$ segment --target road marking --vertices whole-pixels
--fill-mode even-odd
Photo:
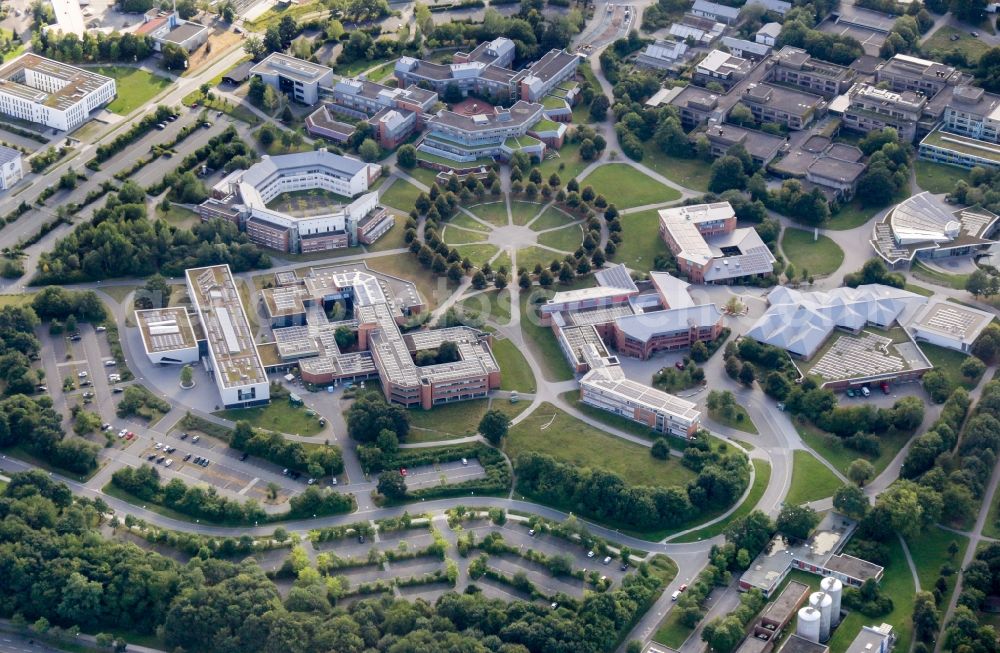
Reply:
[[[247,491],[248,491],[261,479],[258,477],[254,477],[247,485],[237,492],[240,495],[245,495]]]

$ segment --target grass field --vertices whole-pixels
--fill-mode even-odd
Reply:
[[[505,201],[486,203],[468,207],[468,210],[475,215],[485,221],[496,226],[505,226],[509,224],[506,203]]]
[[[623,239],[616,252],[615,261],[624,264],[633,269],[645,272],[652,270],[656,256],[669,254],[669,250],[659,235],[659,215],[657,209],[638,213],[623,215],[621,221],[623,232]]]
[[[401,179],[396,179],[392,185],[386,190],[380,193],[380,201],[384,204],[399,210],[407,214],[414,208],[415,202],[421,191],[415,186],[408,182]]]
[[[922,189],[937,194],[951,192],[958,181],[967,177],[969,171],[958,167],[921,160],[916,160],[915,169],[917,185]]]
[[[501,390],[509,390],[527,393],[533,393],[537,390],[535,378],[526,360],[515,344],[508,339],[494,340],[493,353],[501,370]]]
[[[654,142],[650,141],[644,144],[642,164],[674,182],[691,189],[703,191],[707,191],[711,173],[711,163],[697,159],[687,159],[671,157],[663,153]]]
[[[511,319],[510,298],[510,292],[506,290],[501,291],[491,290],[470,296],[459,302],[460,306],[467,311],[479,313],[481,317],[490,319],[498,324],[507,324]]]
[[[533,270],[536,264],[540,264],[545,268],[555,259],[561,261],[564,255],[557,252],[539,247],[533,246],[517,250],[517,268],[524,267],[529,270]]]
[[[572,225],[565,228],[559,229],[541,234],[538,238],[538,242],[542,245],[570,253],[574,252],[581,244],[583,236],[581,228],[576,225]]]
[[[837,270],[844,261],[844,253],[838,245],[831,239],[821,234],[814,242],[813,233],[801,229],[785,228],[781,240],[781,248],[787,260],[795,266],[799,275],[806,269],[812,276],[825,276],[831,274]]]
[[[968,358],[967,354],[928,343],[923,342],[918,345],[935,368],[942,372],[952,384],[961,385],[969,391],[978,384],[979,379],[968,379],[961,374],[960,367],[963,361]]]
[[[672,201],[680,198],[680,192],[664,185],[627,164],[618,163],[600,166],[581,181],[581,187],[589,185],[593,187],[596,193],[604,195],[608,202],[615,204],[618,209]]]
[[[680,612],[676,610],[671,610],[660,624],[652,639],[659,643],[675,650],[679,650],[683,644],[693,632],[694,628],[688,627],[681,622],[680,617]]]
[[[879,436],[881,447],[880,455],[876,457],[853,450],[845,447],[835,435],[823,432],[812,424],[803,424],[796,421],[795,426],[802,439],[815,451],[842,473],[846,475],[848,469],[852,461],[860,458],[866,460],[872,464],[877,474],[882,472],[905,444],[910,436],[898,433],[891,434],[887,433]]]
[[[582,467],[607,470],[621,476],[627,483],[638,486],[659,486],[682,485],[695,476],[675,458],[659,460],[651,456],[648,448],[605,433],[569,415],[551,404],[544,403],[524,420],[510,430],[503,449],[514,460],[519,453],[530,451],[549,455],[560,461]]]
[[[163,212],[158,205],[156,211],[157,218],[166,222],[172,226],[183,229],[189,229],[201,222],[200,216],[195,212],[180,206],[171,204],[169,211]]]
[[[571,179],[577,176],[590,163],[579,157],[579,143],[567,143],[558,152],[558,156],[546,159],[538,167],[543,176],[543,181],[547,183],[548,179],[553,172],[557,173],[564,185]]]
[[[522,201],[512,201],[510,204],[511,216],[515,225],[522,226],[526,224],[540,212],[545,204]]]
[[[521,402],[513,404],[503,399],[480,399],[435,407],[428,411],[413,409],[409,411],[411,418],[411,430],[406,439],[406,443],[421,443],[451,440],[475,435],[478,431],[478,424],[484,414],[489,410],[499,410],[512,419],[528,407],[530,402]]]
[[[245,420],[251,423],[254,427],[296,435],[310,436],[319,433],[322,429],[319,425],[317,417],[306,415],[307,409],[301,406],[295,406],[286,400],[282,399],[273,401],[266,406],[240,409],[225,410],[214,413],[220,417],[234,421]]]
[[[484,233],[488,233],[490,227],[474,220],[474,219],[463,213],[458,213],[447,222],[449,224],[469,230],[479,231]]]
[[[437,172],[426,168],[416,167],[412,169],[403,171],[404,173],[429,187],[433,185],[436,180]]]
[[[989,50],[989,46],[978,38],[973,37],[966,31],[948,25],[944,25],[932,34],[929,39],[921,45],[921,50],[928,52],[939,50],[945,53],[953,51],[958,51],[964,54],[969,65],[975,67],[983,53]],[[952,35],[958,36],[958,40],[952,40]]]
[[[884,207],[863,207],[859,199],[856,198],[844,206],[835,214],[831,216],[824,226],[827,228],[835,230],[846,230],[855,228],[864,224],[867,222]]]
[[[714,421],[721,425],[751,434],[758,434],[759,432],[746,410],[743,406],[736,405],[735,410],[734,417],[730,419],[715,411],[709,411],[709,417]],[[739,415],[742,415],[742,419],[740,419]]]
[[[746,498],[727,519],[707,527],[691,532],[672,541],[680,543],[695,542],[713,537],[722,533],[730,522],[751,513],[765,492],[771,477],[771,466],[766,460],[751,459],[755,472],[754,482]]]
[[[473,265],[477,267],[482,267],[497,253],[499,248],[494,245],[483,243],[474,244],[459,245],[455,248],[463,258],[469,258]]]
[[[905,290],[927,297],[934,295],[934,291],[923,287],[918,285],[907,283],[904,287]]]
[[[103,66],[91,69],[100,74],[114,78],[116,82],[117,96],[108,106],[108,110],[121,115],[126,115],[149,102],[152,98],[172,84],[170,79],[135,68],[123,66]]]
[[[580,401],[580,390],[574,390],[561,394],[561,398],[569,402],[578,410],[590,418],[627,433],[652,440],[660,436],[660,434],[645,426],[634,421],[587,404]],[[668,438],[668,442],[674,445],[681,444],[681,440],[674,438]]]
[[[949,561],[955,566],[959,565],[964,556],[969,542],[967,537],[935,527],[931,527],[921,533],[907,544],[914,562],[922,590],[932,591],[939,574],[940,567],[944,562]],[[948,591],[942,600],[942,605],[947,605],[955,586],[956,575],[947,576],[948,584]],[[953,540],[958,544],[959,549],[953,558],[948,552],[948,547]]]
[[[571,380],[574,376],[573,371],[565,359],[558,343],[550,328],[541,326],[538,319],[536,307],[527,305],[531,293],[523,291],[520,295],[521,327],[522,333],[527,343],[536,353],[536,359],[542,368],[544,379],[550,381],[560,381]],[[569,289],[575,287],[587,287],[592,283],[588,278],[587,283],[580,283],[564,287],[560,285],[560,289]],[[520,255],[519,251],[518,258],[520,266]],[[532,315],[527,314],[531,309]]]
[[[535,231],[540,231],[565,226],[578,220],[553,206],[548,208],[536,219],[528,226]]]
[[[803,450],[795,450],[793,454],[793,468],[791,485],[785,503],[789,505],[798,505],[832,496],[842,483],[836,476],[811,454]]]
[[[961,274],[951,274],[930,268],[925,265],[918,260],[914,260],[911,269],[914,277],[923,281],[958,290],[964,290],[969,275]]]

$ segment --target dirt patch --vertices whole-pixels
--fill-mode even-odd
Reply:
[[[189,63],[187,71],[188,75],[199,70],[202,67],[214,59],[213,54],[217,57],[242,40],[241,36],[230,31],[223,31],[218,29],[210,35],[205,45],[199,48],[189,56]]]

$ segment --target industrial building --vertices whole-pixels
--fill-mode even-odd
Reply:
[[[389,230],[394,224],[394,216],[378,204],[378,193],[366,191],[381,172],[381,167],[322,150],[266,157],[248,169],[234,171],[213,188],[212,196],[197,208],[203,219],[221,218],[233,221],[257,244],[281,251],[300,253],[319,251],[372,243]],[[342,197],[343,201],[302,216],[267,207],[278,195],[320,189]]]
[[[825,577],[832,577],[845,585],[858,587],[867,579],[881,580],[884,570],[881,566],[847,555],[840,553],[857,526],[856,522],[836,513],[831,512],[826,514],[809,539],[804,541],[793,541],[780,534],[776,535],[740,578],[739,589],[743,591],[758,589],[767,597],[778,587],[792,568]]]
[[[986,253],[996,242],[993,238],[998,216],[982,208],[969,207],[956,210],[928,192],[924,192],[908,198],[894,207],[874,227],[870,244],[889,267],[906,267],[915,259],[933,259],[974,255]]]
[[[20,56],[0,69],[0,113],[62,131],[69,132],[86,122],[92,113],[116,98],[116,83],[114,79],[83,69],[28,53]]]
[[[185,275],[188,295],[205,336],[207,356],[203,359],[218,388],[222,405],[226,408],[243,408],[269,403],[269,382],[251,330],[241,298],[228,264],[186,270]]]
[[[483,397],[500,386],[500,369],[491,352],[492,335],[466,327],[458,327],[402,333],[399,326],[424,308],[414,285],[404,280],[370,270],[362,263],[311,269],[304,278],[291,273],[278,273],[275,278],[276,287],[263,290],[264,304],[272,324],[278,359],[274,366],[298,366],[304,381],[321,386],[379,377],[387,399],[408,406],[419,406],[427,410],[436,405]],[[427,365],[415,363],[418,352],[438,349],[445,341],[457,344],[460,359]],[[346,352],[336,343],[335,332],[345,326],[356,335],[356,344]]]
[[[331,68],[281,53],[274,52],[253,67],[249,73],[258,77],[264,82],[290,98],[302,104],[313,105],[318,101],[320,88],[328,88],[333,86],[333,72]]]
[[[746,638],[736,649],[734,653],[770,653],[781,638],[786,628],[794,617],[802,604],[806,601],[809,594],[809,589],[807,585],[794,581],[790,581],[778,597],[764,608],[759,619],[754,624]]]
[[[727,283],[751,277],[771,274],[776,259],[753,228],[736,228],[736,215],[728,201],[709,204],[701,204],[660,210],[660,235],[676,258],[680,272],[694,283]]]
[[[23,178],[23,164],[21,151],[5,146],[0,146],[0,190],[9,190]]]

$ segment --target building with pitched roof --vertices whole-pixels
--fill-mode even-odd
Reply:
[[[714,20],[729,25],[735,23],[738,18],[740,12],[740,8],[720,4],[706,0],[695,0],[695,1],[690,11],[693,15]]]

